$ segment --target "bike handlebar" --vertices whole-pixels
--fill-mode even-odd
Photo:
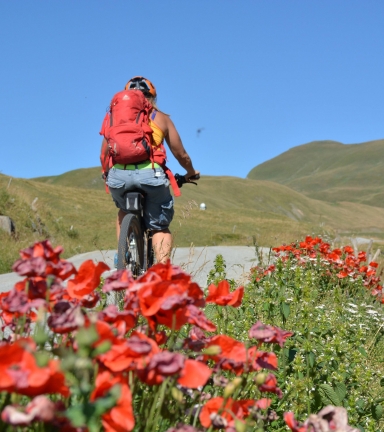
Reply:
[[[189,180],[187,180],[185,175],[175,174],[175,177],[178,187],[181,188],[183,184],[188,183],[192,183],[196,185],[197,185],[197,183],[190,180],[196,180],[200,179],[200,175],[199,174],[189,177]]]

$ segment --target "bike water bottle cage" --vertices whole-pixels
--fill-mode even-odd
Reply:
[[[144,196],[139,192],[127,192],[125,196],[126,200],[126,211],[128,211],[134,213],[140,213],[142,210],[144,206]]]

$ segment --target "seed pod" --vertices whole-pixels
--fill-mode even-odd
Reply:
[[[211,356],[218,355],[221,353],[221,347],[218,345],[213,345],[203,350],[203,354]]]
[[[235,426],[236,432],[246,432],[247,426],[244,422],[238,419],[236,419],[235,422]]]
[[[183,402],[183,394],[180,390],[175,387],[174,386],[171,390],[172,397],[178,402],[181,403]]]
[[[260,386],[264,384],[266,380],[267,376],[267,374],[262,372],[256,375],[255,379],[254,379],[257,386]]]
[[[224,398],[229,398],[235,391],[239,386],[241,384],[242,380],[240,377],[238,377],[234,379],[234,380],[227,384],[228,385],[224,388],[224,392],[223,394]]]

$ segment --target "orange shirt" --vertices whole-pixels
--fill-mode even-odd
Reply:
[[[153,133],[152,132],[153,142],[156,147],[160,145],[163,142],[164,138],[164,133],[156,123],[151,119],[155,117],[154,115],[153,117],[153,113],[152,113],[149,120],[149,125],[152,129]],[[154,113],[156,116],[156,111]]]

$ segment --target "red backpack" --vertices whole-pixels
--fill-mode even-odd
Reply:
[[[104,118],[100,134],[104,136],[108,145],[109,160],[103,160],[103,171],[108,171],[107,167],[109,168],[116,164],[134,164],[150,160],[152,164],[157,163],[163,168],[171,183],[175,196],[180,196],[180,192],[175,179],[171,171],[165,166],[166,156],[165,148],[162,144],[154,149],[152,137],[152,129],[149,125],[149,114],[153,107],[140,90],[132,89],[117,92],[112,99],[109,110]]]
[[[140,90],[125,90],[116,93],[112,99],[109,110],[105,116],[100,134],[104,136],[108,143],[109,154],[113,164],[131,164],[153,159],[152,140],[152,130],[148,124],[149,113],[153,106],[148,101]]]

